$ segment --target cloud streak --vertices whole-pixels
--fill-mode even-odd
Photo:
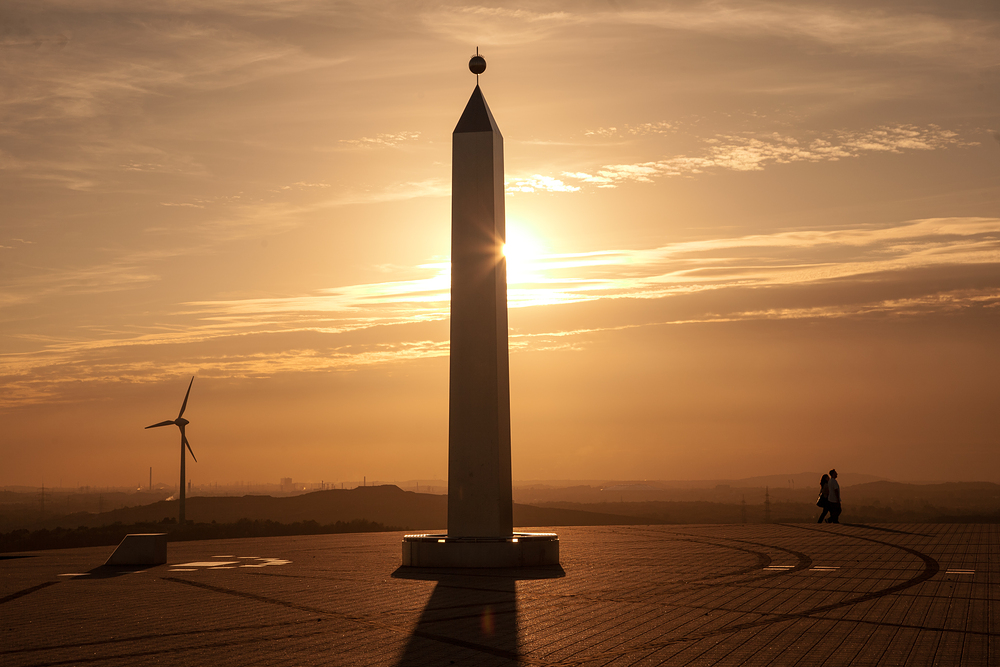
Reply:
[[[1000,43],[995,34],[996,20],[986,16],[971,18],[935,15],[931,12],[909,11],[905,6],[856,9],[836,6],[785,4],[770,2],[706,2],[680,7],[635,9],[625,6],[616,11],[591,11],[575,6],[569,11],[549,12],[480,7],[447,8],[424,14],[425,25],[458,40],[467,41],[471,35],[493,44],[514,45],[550,39],[558,33],[577,30],[586,26],[632,26],[741,39],[785,39],[806,41],[851,54],[896,55],[925,59],[958,61],[979,66],[1000,55]]]
[[[736,3],[712,2],[685,10],[626,11],[619,14],[620,20],[669,29],[726,34],[748,34],[806,39],[852,52],[879,53],[897,53],[928,58],[938,58],[955,54],[969,55],[996,52],[998,43],[988,21],[940,16],[922,12],[852,9],[829,6],[765,3]]]
[[[890,284],[897,276],[949,266],[1000,266],[1000,218],[946,218],[915,221],[901,225],[820,231],[807,230],[673,243],[656,248],[544,254],[526,257],[510,273],[525,278],[509,285],[508,298],[511,309],[624,300],[635,303],[682,298],[689,304],[716,292],[759,294],[770,289],[779,302],[766,307],[737,307],[721,312],[714,301],[649,324],[719,323],[766,319],[811,319],[886,315],[917,316],[1000,306],[1000,284],[975,287],[920,287],[907,296],[871,296],[803,306],[797,301],[781,304],[781,288],[837,290],[837,285]],[[440,324],[449,317],[450,265],[443,259],[415,267],[427,275],[422,278],[342,286],[284,298],[201,301],[184,304],[165,324],[139,335],[123,332],[82,341],[35,340],[33,351],[0,355],[7,405],[53,399],[59,384],[97,378],[136,381],[198,369],[225,377],[263,376],[279,372],[328,370],[446,355],[446,333]],[[515,348],[573,346],[565,337],[621,327],[615,325],[517,334],[511,339]],[[190,350],[181,362],[165,365],[148,362],[158,345]],[[249,351],[231,351],[234,341],[260,341]],[[355,335],[376,330],[383,332],[373,339]],[[283,340],[276,350],[263,343],[269,340]],[[205,352],[223,346],[224,354]],[[429,338],[425,326],[437,327]]]
[[[395,147],[402,143],[416,140],[420,137],[420,132],[412,131],[407,132],[391,133],[378,133],[374,138],[364,137],[358,139],[340,140],[341,142],[355,147],[368,148]]]
[[[180,4],[156,8],[141,8],[123,3],[101,3],[101,10],[93,6],[58,7],[59,3],[38,3],[52,8],[50,12],[11,8],[4,16],[6,24],[19,26],[19,31],[0,32],[0,45],[5,55],[4,94],[0,106],[0,135],[5,145],[0,155],[0,168],[31,180],[57,183],[71,190],[97,190],[117,187],[124,172],[155,172],[205,176],[205,166],[179,148],[177,138],[149,119],[160,105],[178,97],[215,93],[269,79],[337,65],[347,61],[342,57],[324,58],[278,38],[267,38],[252,29],[224,22],[207,10],[196,19]],[[229,10],[239,10],[238,3],[230,3]],[[191,125],[199,121],[197,111]],[[193,134],[190,126],[183,136]]]
[[[592,196],[602,205],[578,208],[586,229],[609,227],[593,219],[631,194],[636,215],[647,221],[657,217],[656,187],[628,189],[630,185],[732,172],[788,173],[777,166],[960,149],[973,143],[947,126],[992,123],[971,111],[984,71],[1000,62],[999,20],[990,14],[888,4],[878,8],[750,2],[640,3],[547,5],[543,11],[510,7],[228,0],[210,5],[184,0],[142,6],[117,0],[82,4],[45,0],[3,8],[0,32],[6,67],[0,109],[0,164],[9,234],[37,242],[1,239],[5,336],[0,358],[0,401],[60,400],[68,387],[87,382],[141,382],[192,371],[234,377],[345,369],[446,354],[449,281],[447,257],[429,257],[420,266],[367,266],[377,262],[409,263],[433,241],[400,238],[394,230],[447,221],[447,133],[460,102],[454,59],[473,37],[499,56],[487,77],[506,87],[511,165],[506,190],[526,217],[549,214],[560,195]],[[587,252],[511,257],[509,303],[521,320],[547,323],[512,335],[514,349],[551,349],[584,344],[588,333],[634,326],[614,313],[643,311],[649,322],[674,323],[929,315],[996,306],[996,286],[921,285],[904,294],[856,289],[848,299],[845,284],[884,286],[913,272],[997,266],[998,221],[991,218],[942,218],[873,228],[835,219],[842,227],[668,243],[656,248],[618,248],[609,240]],[[864,128],[891,109],[919,123],[823,132],[784,129],[809,118],[840,128]],[[760,99],[763,113],[793,120],[779,127],[763,116],[725,127],[715,121],[744,115]],[[935,211],[974,210],[955,188]],[[981,156],[971,152],[952,180],[967,183]],[[808,212],[814,225],[828,224],[837,211]],[[370,206],[418,198],[438,198],[413,206]],[[937,161],[942,173],[961,161],[946,153]],[[730,230],[741,221],[709,219],[704,224]],[[623,220],[623,230],[635,239],[638,225]],[[624,124],[626,117],[664,121]],[[622,190],[596,197],[595,188]]]
[[[561,180],[537,174],[527,177],[507,179],[506,192],[510,193],[555,192],[575,192],[580,190],[580,186],[575,186],[565,183]]]
[[[592,172],[562,172],[563,177],[602,188],[613,188],[628,182],[652,183],[656,177],[690,176],[715,170],[760,171],[771,165],[810,162],[834,161],[879,153],[902,153],[906,151],[931,151],[954,147],[976,146],[980,144],[962,139],[957,132],[930,125],[922,127],[912,125],[878,126],[864,131],[837,131],[805,140],[777,133],[765,136],[720,134],[703,141],[707,146],[706,154],[698,156],[681,155],[661,160],[630,164],[615,164],[605,165]],[[588,133],[614,137],[617,131],[614,127]]]

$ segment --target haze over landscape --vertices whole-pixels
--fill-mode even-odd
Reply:
[[[0,127],[0,486],[120,486],[177,481],[177,430],[142,428],[175,416],[192,375],[187,434],[198,460],[186,468],[195,485],[242,480],[443,480],[447,475],[448,317],[451,132],[475,82],[464,66],[477,45],[490,63],[480,82],[505,138],[513,474],[515,480],[732,480],[836,468],[898,481],[995,481],[1000,460],[1000,181],[1000,19],[994,2],[765,3],[757,2],[449,4],[292,2],[49,2],[5,3],[0,13],[3,64]]]

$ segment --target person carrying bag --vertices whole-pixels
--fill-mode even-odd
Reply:
[[[829,498],[829,482],[830,478],[828,474],[823,474],[821,480],[821,488],[816,505],[822,509],[822,511],[816,523],[822,523],[830,510],[828,498]]]

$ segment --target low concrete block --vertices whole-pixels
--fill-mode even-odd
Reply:
[[[167,560],[167,533],[151,533],[149,534],[130,534],[126,536],[104,565],[150,565],[165,564]]]
[[[410,567],[453,568],[509,568],[559,565],[559,541],[557,535],[550,533],[515,533],[511,538],[456,538],[445,535],[406,535],[402,544],[402,565]]]

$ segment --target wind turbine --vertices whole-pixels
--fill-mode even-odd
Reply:
[[[183,418],[194,377],[192,377],[179,413],[177,419],[165,421],[144,428],[147,429],[171,425],[179,426],[181,437],[180,481],[179,514],[179,525],[185,525],[185,447],[190,453],[195,462],[198,462],[186,437],[185,428],[190,422]]]

